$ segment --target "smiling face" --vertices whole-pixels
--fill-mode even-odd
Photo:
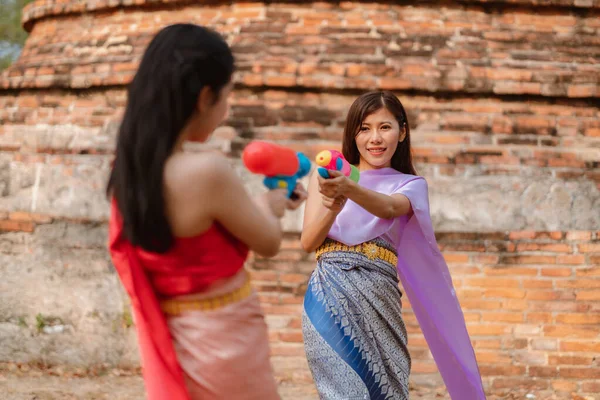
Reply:
[[[391,91],[371,91],[359,96],[353,103],[348,112],[344,129],[342,148],[343,155],[350,164],[358,166],[360,170],[370,170],[390,167],[402,173],[416,175],[412,160],[410,140],[410,131],[407,115],[401,102]]]
[[[392,158],[395,153],[399,143],[404,140],[406,133],[405,129],[400,127],[399,123],[391,112],[387,108],[383,107],[369,115],[363,120],[358,132],[355,137],[356,146],[360,154],[359,169],[363,170],[376,169],[390,167]]]

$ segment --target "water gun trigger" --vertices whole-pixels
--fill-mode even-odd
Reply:
[[[329,173],[327,169],[322,167],[319,167],[318,170],[319,175],[323,178],[325,179],[329,179],[330,177]]]

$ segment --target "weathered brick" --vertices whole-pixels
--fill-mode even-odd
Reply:
[[[600,393],[600,382],[596,381],[592,381],[590,382],[583,382],[581,385],[582,392],[594,394],[595,393]]]
[[[500,262],[506,264],[531,264],[535,265],[554,264],[556,263],[556,256],[526,255],[520,256],[506,256],[501,258]]]
[[[504,335],[511,330],[510,325],[506,325],[490,324],[488,323],[484,325],[478,325],[472,324],[468,326],[468,331],[470,335],[474,337],[483,336],[500,336]]]
[[[557,252],[560,253],[568,253],[572,252],[572,247],[567,244],[557,243],[550,244],[536,243],[519,243],[517,246],[517,252],[530,251]]]
[[[600,315],[571,313],[569,314],[557,314],[556,319],[557,323],[561,323],[578,325],[599,324],[600,322]]]
[[[548,277],[568,277],[573,275],[573,273],[572,269],[568,268],[542,268],[540,272],[541,276]]]
[[[511,364],[511,357],[507,354],[503,354],[496,351],[492,352],[480,350],[481,351],[476,351],[476,355],[478,363],[487,364]]]
[[[534,323],[550,323],[554,320],[553,319],[552,313],[546,312],[528,312],[526,318],[527,322]]]
[[[35,226],[33,222],[29,221],[7,220],[0,220],[0,232],[14,231],[15,232],[33,232]]]
[[[280,332],[279,335],[279,339],[283,341],[284,342],[291,342],[302,343],[303,341],[302,331],[296,331],[294,332]]]
[[[504,289],[509,288],[520,288],[520,284],[519,280],[514,279],[498,278],[470,278],[465,280],[465,284],[470,287],[493,288],[500,288]]]
[[[600,243],[584,243],[586,244],[581,244],[576,247],[578,247],[578,251],[582,253],[600,253]]]
[[[486,275],[495,276],[534,276],[538,275],[538,269],[534,267],[525,267],[507,266],[503,265],[493,268],[485,268],[484,271]]]
[[[547,337],[572,338],[588,339],[597,337],[600,333],[600,328],[596,327],[580,326],[557,325],[555,326],[544,326],[544,335]],[[569,342],[562,342],[561,345],[561,350],[566,351],[573,351],[566,348],[571,348],[570,345],[565,344]],[[582,343],[579,342],[571,342],[577,345]]]
[[[523,322],[524,318],[523,314],[519,313],[508,313],[503,312],[499,313],[484,313],[482,320],[490,322],[506,322],[510,323]]]
[[[559,372],[559,376],[563,378],[586,379],[600,379],[600,368],[592,368],[588,367],[584,368],[577,368],[561,367]]]
[[[560,299],[561,293],[557,291],[541,290],[528,290],[525,295],[526,298],[532,300],[542,300],[544,301]]]
[[[522,388],[532,390],[543,390],[548,389],[549,385],[548,381],[544,380],[533,380],[529,378],[498,378],[493,380],[492,388],[497,389],[506,389],[513,390],[516,388]]]
[[[522,337],[520,336],[528,337],[532,337],[538,335],[540,335],[541,331],[541,328],[537,325],[527,325],[523,324],[521,325],[514,325],[513,330],[514,333],[516,337]]]
[[[506,339],[502,340],[502,348],[505,350],[513,349],[518,350],[527,349],[528,347],[528,339],[524,338],[512,338],[510,339]]]
[[[486,289],[484,292],[484,296],[487,298],[498,298],[519,299],[523,299],[526,295],[526,291],[518,289],[506,289],[502,287],[491,289]]]
[[[576,294],[576,299],[580,301],[595,301],[600,300],[600,291],[596,289],[594,290],[579,290]]]
[[[582,279],[581,278],[574,280],[562,280],[556,282],[556,287],[559,288],[588,289],[595,288],[600,288],[600,279]]]
[[[554,367],[534,366],[530,366],[529,369],[529,376],[537,378],[554,378],[558,376],[558,368]]]
[[[584,264],[586,260],[584,255],[575,254],[577,255],[558,255],[556,260],[557,264],[570,265]]]
[[[549,355],[549,365],[575,365],[592,366],[594,359],[592,356],[559,356]]]
[[[483,376],[487,377],[502,376],[523,376],[526,371],[526,366],[515,366],[499,365],[495,366],[485,365],[481,365],[480,370]]]
[[[594,277],[596,276],[600,276],[600,267],[596,267],[592,268],[580,268],[576,270],[576,275],[579,276],[590,276]]]
[[[577,382],[575,382],[564,380],[556,380],[552,382],[552,387],[555,391],[569,393],[574,392],[577,390],[578,386]]]
[[[560,342],[560,350],[567,352],[579,352],[590,353],[588,352],[596,353],[600,352],[600,343],[596,342],[587,342],[579,341],[581,342],[565,341]]]
[[[572,232],[568,232],[566,238],[570,241],[578,241],[583,240],[581,241],[586,241],[591,239],[591,232],[583,231],[574,231]]]

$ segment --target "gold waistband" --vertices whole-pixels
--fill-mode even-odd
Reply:
[[[340,251],[361,253],[371,260],[379,259],[389,263],[395,266],[398,260],[397,255],[392,251],[376,244],[372,242],[368,242],[353,246],[348,246],[338,242],[328,242],[320,246],[316,251],[316,257],[318,260],[323,253]]]
[[[225,294],[200,300],[184,300],[172,299],[161,301],[160,305],[163,312],[168,315],[178,315],[187,311],[208,311],[215,310],[240,301],[248,297],[252,294],[252,288],[250,280],[246,278],[246,282],[239,288]]]

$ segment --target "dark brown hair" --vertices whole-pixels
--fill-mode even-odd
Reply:
[[[392,93],[388,91],[373,91],[364,94],[358,97],[351,106],[346,119],[342,147],[342,152],[347,161],[351,164],[357,165],[360,160],[360,154],[357,147],[355,139],[363,122],[368,116],[385,107],[396,119],[402,132],[402,126],[406,131],[405,139],[399,143],[397,148],[391,160],[391,167],[400,172],[407,174],[417,175],[417,174],[412,162],[412,156],[410,144],[410,130],[407,115],[403,106],[399,99]]]
[[[186,124],[195,113],[199,94],[206,85],[215,94],[214,101],[218,101],[221,91],[231,80],[234,68],[234,57],[226,41],[217,33],[207,28],[191,24],[175,24],[162,29],[152,40],[145,51],[137,72],[128,89],[128,101],[117,139],[116,156],[107,187],[107,195],[113,195],[123,220],[124,236],[134,245],[153,252],[162,253],[168,251],[175,241],[165,212],[164,185],[164,166]]]

